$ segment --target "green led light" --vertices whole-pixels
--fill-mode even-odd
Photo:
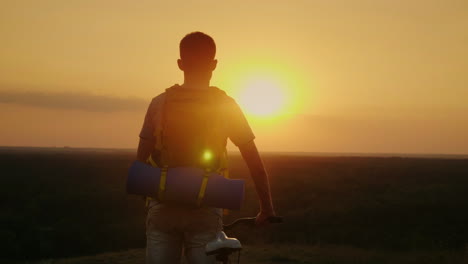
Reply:
[[[213,155],[211,151],[207,150],[203,153],[203,159],[206,161],[210,161],[213,157]]]

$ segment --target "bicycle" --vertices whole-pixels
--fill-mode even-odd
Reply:
[[[208,243],[205,248],[206,255],[216,255],[216,260],[221,262],[224,264],[228,264],[230,255],[236,252],[238,253],[238,263],[240,263],[240,251],[242,250],[242,246],[239,240],[235,238],[229,238],[222,230],[217,233],[216,239]],[[223,230],[230,230],[236,226],[240,224],[244,224],[250,226],[255,226],[255,217],[238,218],[230,224],[223,225]],[[278,216],[271,216],[266,220],[270,223],[283,223],[283,218]]]

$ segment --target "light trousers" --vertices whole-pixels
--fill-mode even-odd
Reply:
[[[222,229],[222,209],[206,207],[196,208],[170,205],[162,204],[154,200],[149,202],[146,224],[146,235],[147,239],[146,252],[146,264],[177,264],[181,263],[181,256],[185,256],[187,263],[192,264],[208,264],[215,263],[215,257],[205,255],[205,245],[216,237],[216,232]]]

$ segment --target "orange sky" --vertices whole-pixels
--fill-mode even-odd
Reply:
[[[266,122],[249,116],[260,150],[269,151],[422,153],[468,154],[468,15],[468,2],[461,0],[434,1],[428,0],[390,0],[216,1],[136,1],[97,0],[65,1],[58,0],[25,1],[19,0],[2,3],[0,14],[0,146],[56,146],[135,148],[145,109],[151,98],[173,84],[182,82],[182,73],[177,69],[178,43],[187,32],[200,30],[213,36],[218,46],[218,68],[214,73],[213,83],[238,99],[241,80],[258,72],[264,72],[284,81],[282,88],[293,103],[287,116]]]

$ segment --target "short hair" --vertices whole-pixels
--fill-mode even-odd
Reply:
[[[180,48],[180,57],[182,60],[189,61],[193,63],[205,62],[211,60],[215,59],[216,49],[216,45],[212,37],[204,33],[196,31],[188,34],[180,41],[179,50]]]

